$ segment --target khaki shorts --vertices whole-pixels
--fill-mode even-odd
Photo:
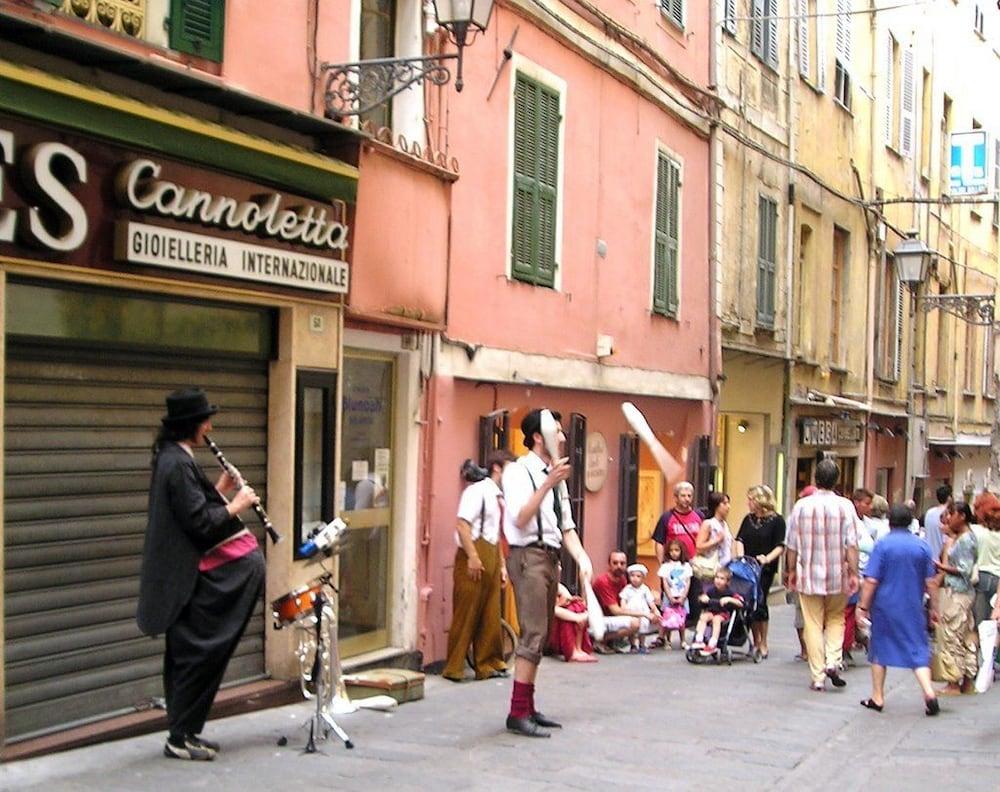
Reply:
[[[515,594],[520,634],[515,654],[537,665],[541,660],[554,616],[554,609],[559,580],[558,571],[558,551],[550,551],[534,547],[511,547],[507,565],[508,572]]]

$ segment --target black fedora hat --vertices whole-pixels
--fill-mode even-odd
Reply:
[[[195,388],[177,390],[166,397],[167,414],[162,417],[161,422],[168,425],[204,419],[218,412],[218,406],[209,404],[206,395],[202,390]]]

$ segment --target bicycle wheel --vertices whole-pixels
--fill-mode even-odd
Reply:
[[[510,624],[501,618],[501,656],[508,669],[512,666],[515,651],[517,643],[517,636]],[[474,651],[471,643],[466,654],[466,660],[468,667],[475,669]]]

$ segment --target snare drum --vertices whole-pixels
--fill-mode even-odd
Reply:
[[[321,597],[323,585],[321,580],[316,579],[304,585],[273,601],[271,606],[276,629],[290,625],[313,614],[316,601]]]

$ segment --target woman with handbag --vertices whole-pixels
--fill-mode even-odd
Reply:
[[[978,667],[972,611],[974,588],[971,578],[976,559],[976,542],[971,530],[972,514],[968,504],[958,501],[950,505],[942,517],[942,526],[948,538],[942,551],[942,559],[934,561],[936,568],[945,574],[940,596],[938,635],[942,669],[948,684],[938,691],[938,695],[955,695],[971,691]]]
[[[769,615],[767,596],[773,583],[778,567],[778,561],[784,550],[786,526],[783,516],[777,514],[774,492],[766,485],[755,485],[747,491],[749,512],[744,519],[737,534],[737,540],[743,544],[746,553],[752,556],[761,564],[760,585],[761,595],[759,604],[752,618],[751,629],[762,658],[768,658],[768,637]]]
[[[718,568],[725,567],[734,556],[743,554],[741,550],[737,551],[737,545],[726,521],[730,508],[730,498],[725,492],[711,492],[708,497],[708,511],[712,516],[702,522],[695,544],[697,554],[690,560],[694,576],[702,580],[712,580]]]

